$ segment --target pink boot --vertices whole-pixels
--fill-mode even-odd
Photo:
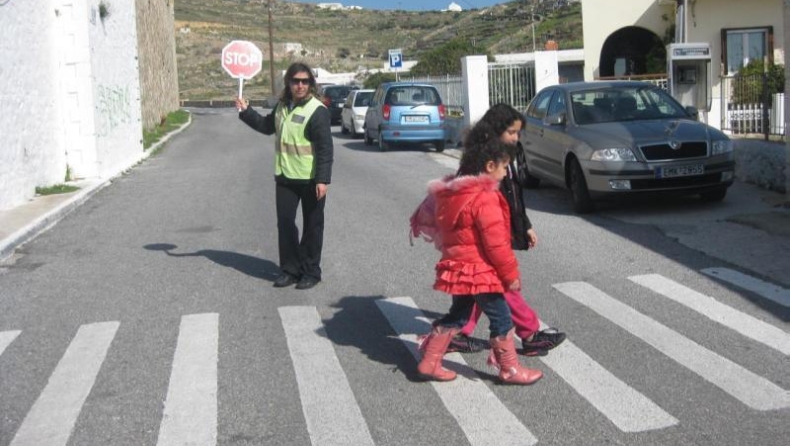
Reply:
[[[540,370],[526,368],[520,365],[515,349],[514,340],[514,333],[515,329],[511,329],[504,336],[500,336],[490,339],[493,358],[490,357],[488,363],[499,367],[499,378],[505,384],[513,384],[526,385],[534,383],[543,376]]]
[[[424,348],[423,356],[417,368],[419,373],[423,378],[438,381],[450,381],[455,379],[457,375],[455,372],[442,368],[442,359],[453,336],[458,333],[458,329],[452,329],[436,326],[423,342]]]

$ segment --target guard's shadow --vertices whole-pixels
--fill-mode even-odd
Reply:
[[[402,339],[398,335],[423,335],[430,331],[430,321],[443,315],[432,312],[428,312],[405,305],[396,300],[386,299],[382,296],[346,296],[332,306],[339,309],[332,318],[325,321],[322,327],[332,342],[336,344],[355,347],[373,361],[392,366],[392,370],[401,372],[409,381],[418,382],[425,381],[418,375],[416,367],[420,356],[416,340]],[[497,377],[483,370],[473,369],[468,365],[452,361],[459,353],[445,355],[443,366],[471,380],[483,380],[496,382]],[[485,350],[471,355],[481,355],[488,354]]]
[[[234,269],[246,275],[272,282],[279,276],[279,267],[274,263],[268,260],[242,254],[227,251],[206,249],[193,252],[179,253],[171,252],[178,247],[172,244],[162,243],[146,244],[143,249],[154,251],[164,251],[168,256],[175,257],[204,257],[222,266]]]

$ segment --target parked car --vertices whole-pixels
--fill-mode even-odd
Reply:
[[[445,125],[446,109],[436,88],[427,84],[400,82],[382,83],[375,91],[370,105],[366,113],[364,123],[364,136],[366,144],[371,145],[377,139],[380,150],[386,151],[391,144],[410,142],[432,142],[438,152],[444,151],[447,135]]]
[[[526,124],[521,136],[526,158],[526,187],[536,187],[544,180],[571,190],[575,212],[582,213],[593,211],[597,200],[628,196],[656,194],[699,194],[704,201],[721,201],[734,180],[733,145],[724,133],[699,121],[697,109],[682,106],[664,90],[649,83],[630,81],[568,83],[545,88],[532,99],[525,114]]]
[[[353,90],[348,96],[341,112],[341,133],[346,134],[350,132],[353,137],[356,137],[363,132],[363,128],[365,115],[375,90],[369,89],[363,90]]]
[[[358,87],[346,85],[329,85],[321,88],[319,92],[322,98],[322,102],[330,110],[331,124],[336,124],[340,123],[341,117],[341,112],[346,99],[350,92]]]

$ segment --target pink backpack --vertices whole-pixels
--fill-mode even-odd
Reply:
[[[429,193],[412,214],[410,218],[410,229],[409,238],[411,246],[415,245],[412,239],[421,237],[427,242],[433,242],[437,249],[441,249],[440,233],[435,223],[435,216],[436,200],[434,195]]]

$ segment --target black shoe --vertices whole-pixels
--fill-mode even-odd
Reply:
[[[292,285],[297,282],[297,278],[292,275],[287,273],[283,273],[274,281],[273,286],[278,288],[285,287]]]
[[[474,353],[482,350],[482,347],[476,343],[473,339],[466,335],[459,333],[452,338],[450,343],[446,351],[449,352]]]
[[[312,288],[318,284],[320,280],[313,277],[307,276],[303,276],[296,285],[296,289],[304,290]]]
[[[566,337],[565,333],[560,332],[554,328],[550,328],[537,332],[533,335],[531,340],[522,340],[523,350],[523,354],[527,356],[544,356],[552,349],[559,345],[564,341]]]

